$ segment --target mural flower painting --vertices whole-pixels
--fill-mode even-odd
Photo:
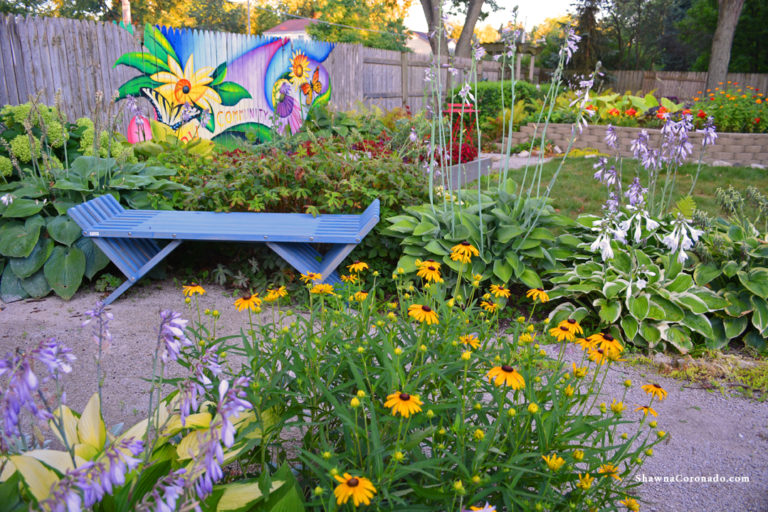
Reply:
[[[194,103],[205,109],[212,110],[212,104],[220,104],[222,100],[219,94],[207,85],[213,81],[211,74],[214,70],[210,67],[204,67],[195,72],[193,61],[194,55],[190,55],[183,71],[178,62],[168,55],[168,66],[169,70],[153,74],[150,78],[155,81],[164,84],[154,89],[169,100],[177,104]]]
[[[275,112],[282,118],[288,117],[294,109],[294,98],[290,94],[291,90],[290,81],[283,79],[276,82],[273,92],[273,100],[275,104]]]
[[[295,51],[291,63],[291,68],[290,75],[291,81],[295,86],[299,87],[308,81],[310,71],[309,66],[309,58],[300,51]]]

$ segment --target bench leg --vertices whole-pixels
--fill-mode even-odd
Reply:
[[[132,271],[126,266],[124,256],[114,241],[104,238],[93,238],[94,243],[118,266],[128,279],[110,295],[104,302],[105,305],[110,304],[161,261],[177,247],[181,244],[181,240],[173,240],[157,252],[150,258],[145,260],[143,264],[137,269]],[[130,243],[131,239],[121,239],[123,243]]]
[[[357,244],[336,244],[323,256],[307,243],[268,242],[267,246],[275,252],[298,271],[303,274],[309,271],[321,274],[323,278],[322,283],[337,284],[341,281],[336,269],[350,252],[355,248]]]

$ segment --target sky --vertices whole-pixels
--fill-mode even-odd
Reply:
[[[477,25],[491,24],[492,27],[497,28],[512,19],[512,8],[518,4],[518,20],[524,24],[527,30],[542,22],[546,18],[557,16],[568,13],[574,0],[522,0],[518,1],[512,0],[497,0],[497,4],[504,8],[489,16]],[[427,31],[427,26],[420,0],[414,0],[404,24],[410,29],[417,31]]]

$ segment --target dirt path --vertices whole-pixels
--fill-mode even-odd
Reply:
[[[659,428],[669,432],[669,442],[659,445],[642,470],[646,478],[669,477],[673,482],[649,482],[641,486],[640,496],[645,502],[640,510],[657,512],[698,511],[768,512],[768,404],[684,387],[682,382],[662,377],[645,367],[620,364],[610,371],[603,392],[608,403],[614,398],[621,397],[623,381],[628,378],[635,382],[625,401],[629,411],[647,400],[639,385],[656,381],[670,392],[667,400],[653,405],[659,414]],[[108,309],[115,316],[110,326],[113,337],[112,345],[102,358],[107,375],[104,385],[105,418],[109,426],[122,422],[129,426],[142,419],[147,406],[147,384],[142,379],[149,376],[161,310],[172,309],[183,312],[186,319],[196,314],[186,308],[179,288],[168,282],[150,284],[130,291]],[[89,327],[82,328],[83,312],[93,307],[99,295],[89,292],[79,292],[69,303],[55,297],[7,304],[0,314],[0,351],[35,345],[40,339],[54,336],[73,349],[78,359],[66,384],[68,405],[80,411],[96,388],[95,355],[96,347],[91,338]],[[231,300],[221,288],[209,287],[204,306],[221,311],[220,334],[235,334],[244,323],[244,314],[235,311]],[[678,478],[715,477],[748,477],[749,483],[716,483],[674,482]],[[576,360],[579,354],[575,346],[570,346],[565,356]]]

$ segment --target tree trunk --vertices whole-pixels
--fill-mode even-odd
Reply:
[[[433,54],[438,54],[438,48],[441,55],[448,55],[448,44],[444,24],[440,15],[440,4],[441,0],[421,0],[421,4],[423,9],[428,26],[429,35],[429,39]]]
[[[470,0],[464,25],[456,46],[455,52],[455,56],[468,58],[471,54],[471,46],[474,29],[480,14],[484,0]]]
[[[131,24],[131,11],[130,0],[121,0],[122,18],[123,24],[128,28]]]
[[[708,70],[706,88],[714,90],[720,82],[725,82],[729,64],[733,39],[744,2],[744,0],[718,0],[718,21],[716,30],[712,42],[711,55]]]

